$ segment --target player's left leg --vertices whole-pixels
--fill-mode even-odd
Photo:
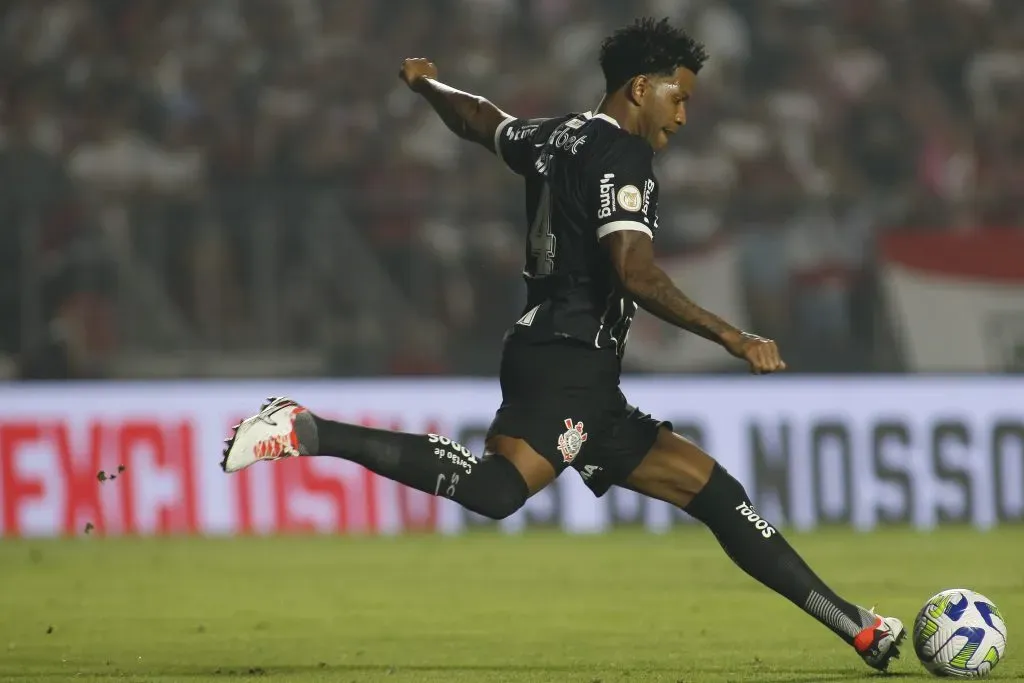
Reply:
[[[503,519],[518,510],[530,496],[550,483],[558,475],[549,462],[522,440],[498,435],[488,436],[484,455],[478,458],[463,446],[442,435],[409,433],[381,430],[321,418],[288,398],[272,398],[253,416],[243,421],[227,440],[221,467],[226,473],[235,472],[259,462],[299,456],[331,456],[357,463],[379,475],[424,492],[449,498],[470,510],[493,519]]]
[[[743,486],[711,457],[694,444],[663,426],[658,429],[654,443],[640,463],[626,479],[624,486],[643,494],[675,505],[705,524],[713,533],[729,557],[745,572],[766,586],[788,599],[853,646],[869,665],[880,670],[886,669],[891,658],[900,655],[896,646],[905,636],[905,629],[898,619],[881,617],[839,597],[817,576],[773,525],[755,511]]]

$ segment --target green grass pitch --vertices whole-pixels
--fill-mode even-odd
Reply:
[[[837,638],[781,598],[764,589],[730,563],[704,528],[685,528],[662,536],[627,530],[602,536],[572,537],[544,530],[511,537],[485,531],[452,538],[429,536],[385,538],[307,537],[227,539],[81,539],[0,541],[0,681],[178,681],[196,683],[235,681],[480,683],[553,681],[561,683],[882,681]],[[1024,657],[1015,650],[1016,627],[1024,621],[1024,526],[985,533],[949,528],[927,534],[895,529],[866,535],[835,529],[787,537],[840,595],[911,622],[923,601],[941,589],[962,586],[987,594],[1001,609],[1008,623],[1009,648],[991,680],[1024,680]],[[905,644],[903,658],[892,664],[893,680],[931,680]]]

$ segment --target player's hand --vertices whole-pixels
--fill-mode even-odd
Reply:
[[[765,374],[787,369],[781,357],[775,341],[744,332],[742,332],[726,340],[726,348],[732,355],[747,361],[753,374]]]
[[[424,78],[437,79],[438,75],[437,65],[425,58],[408,58],[403,61],[400,71],[399,76],[410,88],[415,90],[417,82]]]

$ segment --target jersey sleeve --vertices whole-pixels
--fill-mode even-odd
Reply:
[[[543,118],[527,119],[508,117],[497,128],[495,132],[494,147],[496,155],[506,166],[519,175],[526,175],[533,166],[534,137],[544,122],[548,120]]]
[[[657,224],[658,185],[653,172],[652,161],[653,153],[644,141],[637,138],[624,138],[615,142],[606,154],[595,160],[595,166],[586,178],[587,185],[584,192],[588,215],[595,226],[598,240],[616,231],[629,230],[642,232],[653,238]]]

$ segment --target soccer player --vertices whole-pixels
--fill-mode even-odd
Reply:
[[[881,617],[839,597],[807,565],[774,526],[757,514],[743,485],[700,448],[673,432],[672,427],[628,404],[619,387],[621,362],[631,321],[638,305],[666,322],[710,340],[749,365],[754,374],[786,369],[774,342],[735,328],[687,298],[654,262],[653,251],[659,193],[651,161],[686,122],[686,107],[707,54],[703,46],[668,22],[642,19],[613,33],[601,45],[600,60],[607,92],[596,110],[530,121],[507,114],[489,101],[439,83],[436,65],[422,58],[404,60],[399,77],[430,104],[455,136],[482,145],[524,180],[528,231],[525,252],[526,307],[505,335],[500,370],[502,398],[479,458],[461,445],[435,435],[392,432],[327,420],[287,397],[272,399],[255,415],[242,422],[227,441],[221,468],[232,473],[260,461],[302,456],[332,456],[356,462],[378,474],[424,492],[451,499],[472,511],[496,520],[507,516],[572,466],[597,497],[615,484],[675,505],[708,526],[730,558],[747,574],[786,598],[838,635],[875,669],[886,669],[906,631],[898,619]]]

